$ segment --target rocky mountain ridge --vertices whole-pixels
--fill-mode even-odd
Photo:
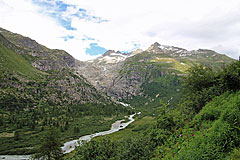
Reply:
[[[190,67],[198,64],[209,65],[213,66],[217,68],[221,68],[225,64],[230,63],[233,59],[215,52],[216,51],[202,49],[190,51],[182,48],[172,46],[162,45],[156,42],[149,47],[145,52],[139,49],[134,52],[127,54],[110,50],[101,56],[93,60],[84,62],[76,61],[76,70],[89,80],[98,90],[100,90],[117,99],[126,99],[131,98],[138,95],[143,95],[142,86],[146,81],[150,82],[154,81],[153,74],[155,78],[160,76],[170,75],[174,75],[181,76],[186,74],[186,70]]]
[[[0,34],[8,40],[12,45],[7,45],[9,49],[11,49],[27,58],[32,65],[36,68],[43,71],[54,70],[60,70],[64,68],[73,68],[75,65],[75,59],[69,54],[65,51],[56,49],[50,49],[42,45],[41,45],[34,40],[31,39],[15,33],[13,33],[2,28],[0,28]]]
[[[0,28],[0,49],[1,54],[0,59],[1,73],[0,78],[1,94],[0,98],[2,102],[9,97],[14,97],[17,99],[27,98],[32,103],[29,107],[37,106],[40,101],[46,103],[57,104],[98,103],[106,104],[114,103],[105,94],[95,89],[95,87],[90,84],[86,78],[79,74],[74,70],[75,64],[75,59],[65,51],[61,50],[51,50],[26,37],[8,31]]]
[[[220,69],[225,64],[230,63],[233,59],[210,50],[206,50],[202,49],[190,51],[182,48],[172,46],[162,45],[157,42],[153,44],[145,51],[138,49],[136,51],[129,53],[122,53],[118,51],[110,50],[101,56],[93,60],[87,61],[82,61],[76,60],[66,52],[62,50],[51,50],[31,39],[8,31],[4,29],[0,28],[0,35],[4,41],[5,46],[23,56],[33,67],[42,71],[52,71],[50,70],[60,71],[63,69],[70,69],[74,74],[81,75],[86,78],[85,82],[90,82],[98,91],[116,99],[128,99],[138,95],[143,95],[143,83],[147,84],[154,81],[159,77],[170,75],[182,76],[186,74],[186,70],[190,67],[197,64],[210,65]]]

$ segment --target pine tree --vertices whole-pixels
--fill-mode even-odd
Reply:
[[[53,160],[51,159],[57,160],[61,160],[63,155],[61,147],[61,145],[60,141],[59,136],[55,128],[51,128],[50,130],[46,132],[45,136],[43,138],[42,142],[39,147],[38,149],[38,153],[36,154],[34,158],[38,159],[42,159]]]

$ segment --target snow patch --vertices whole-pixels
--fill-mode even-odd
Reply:
[[[125,55],[117,53],[112,53],[109,55],[114,56],[128,57],[126,56],[128,55]]]
[[[119,56],[112,56],[114,57],[110,56],[105,56],[99,59],[99,60],[104,61],[108,64],[109,63],[117,63],[123,61],[128,57],[126,56],[123,55]]]

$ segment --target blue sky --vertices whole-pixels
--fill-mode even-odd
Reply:
[[[87,48],[86,51],[87,54],[95,56],[93,55],[99,55],[105,53],[107,50],[104,48],[97,45],[99,44],[95,43],[91,43],[90,46],[90,48]]]
[[[54,0],[48,0],[44,1],[40,0],[32,0],[32,2],[36,5],[40,6],[42,9],[38,12],[41,13],[46,14],[56,20],[58,24],[65,28],[67,30],[73,31],[78,29],[71,26],[73,17],[74,18],[76,18],[84,20],[93,22],[94,23],[99,23],[108,22],[108,20],[92,15],[88,14],[87,10],[83,8],[79,8],[75,5],[71,5],[67,4],[62,1]],[[98,45],[98,43],[90,43],[88,48],[85,49],[85,53],[92,56],[100,55],[108,51],[104,48]],[[75,8],[77,11],[71,14],[67,16],[70,16],[68,17],[63,14],[68,11],[66,10],[70,7]],[[68,35],[61,37],[66,41],[67,41],[71,39],[75,39],[73,35]],[[90,40],[94,41],[96,39],[86,36],[86,35],[81,39],[85,41]]]
[[[103,53],[107,50],[113,50],[126,52],[130,52],[139,48],[146,49],[155,42],[165,45],[170,45],[184,48],[188,50],[207,49],[212,49],[220,53],[222,53],[237,59],[240,54],[240,12],[240,0],[180,0],[140,0],[69,0],[0,0],[0,26],[8,30],[30,37],[40,43],[50,48],[63,49],[79,60],[87,60],[95,58]]]

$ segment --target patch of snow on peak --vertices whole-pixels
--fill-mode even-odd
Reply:
[[[117,63],[123,61],[128,57],[126,56],[122,55],[124,56],[105,56],[99,59],[102,61],[105,61],[107,63]]]
[[[160,45],[157,47],[163,50],[174,51],[178,51],[179,49],[175,47],[166,45]]]
[[[157,47],[161,49],[163,49],[161,50],[165,49],[165,46],[161,45]]]
[[[94,60],[87,60],[86,62],[92,63]]]
[[[109,55],[114,56],[128,57],[126,56],[128,55],[124,55],[119,53],[112,53]]]

